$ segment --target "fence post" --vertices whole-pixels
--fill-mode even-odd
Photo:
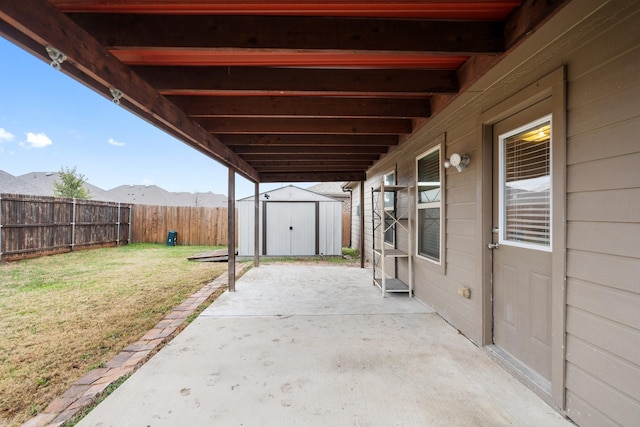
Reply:
[[[132,213],[133,213],[132,210],[133,205],[129,204],[128,207],[129,211],[128,220],[128,229],[127,240],[127,244],[130,244],[131,242],[131,231]]]
[[[120,226],[121,216],[120,218],[121,210],[121,204],[122,203],[118,202],[118,206],[117,225],[117,231],[116,246],[119,246],[120,238]]]
[[[0,262],[2,259],[2,196],[0,193]]]
[[[71,251],[75,251],[75,236],[76,216],[76,198],[73,198],[72,211],[72,224],[71,222],[72,227],[71,246]]]

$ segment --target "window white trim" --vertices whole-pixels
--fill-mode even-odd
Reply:
[[[553,236],[553,178],[553,132],[550,133],[549,144],[549,172],[550,176],[549,191],[549,245],[544,245],[532,243],[514,241],[507,238],[506,234],[507,230],[506,223],[506,211],[505,190],[506,172],[505,167],[506,161],[505,140],[512,136],[548,122],[551,124],[550,129],[553,129],[552,115],[550,114],[545,116],[502,134],[498,136],[499,142],[499,211],[498,215],[499,229],[499,237],[498,241],[502,245],[524,248],[541,251],[552,252]]]
[[[444,174],[442,165],[443,163],[443,151],[444,143],[439,143],[417,156],[415,162],[415,181],[416,183],[415,206],[416,229],[415,256],[430,262],[436,265],[442,266],[444,261],[444,226],[445,220],[443,216],[444,208]],[[420,211],[423,209],[433,209],[435,208],[439,209],[439,238],[438,259],[424,255],[420,253],[420,239],[421,235],[420,218]],[[419,182],[419,162],[420,160],[438,150],[438,166],[439,182]],[[439,201],[420,203],[420,185],[438,185],[440,193],[439,196]]]

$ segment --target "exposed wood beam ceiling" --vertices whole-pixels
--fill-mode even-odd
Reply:
[[[335,0],[331,2],[296,0],[249,1],[245,0],[182,1],[172,0],[3,0],[0,4],[0,34],[49,62],[45,46],[53,46],[68,55],[61,70],[110,98],[112,87],[122,91],[121,105],[219,162],[231,167],[252,181],[269,182],[363,180],[369,167],[402,142],[471,85],[567,1],[563,0],[533,1],[426,0],[392,1]]]

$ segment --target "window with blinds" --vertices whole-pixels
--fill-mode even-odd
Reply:
[[[501,204],[500,233],[502,243],[537,249],[549,250],[551,245],[551,118],[547,117],[501,137]]]
[[[436,147],[417,159],[416,177],[417,185],[417,240],[417,254],[440,263],[441,253],[441,235],[442,231],[441,224],[441,173],[440,148]]]

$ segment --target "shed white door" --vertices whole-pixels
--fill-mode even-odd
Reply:
[[[265,204],[266,214],[266,255],[273,256],[302,255],[315,255],[316,247],[316,203],[297,202],[293,203],[270,202]]]
[[[494,344],[509,355],[516,367],[530,372],[543,389],[549,390],[551,375],[551,211],[551,117],[543,115],[551,107],[543,102],[494,125],[494,241],[499,242],[499,247],[493,250],[493,284]]]

